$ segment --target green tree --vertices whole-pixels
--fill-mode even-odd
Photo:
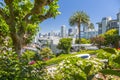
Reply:
[[[69,53],[70,51],[71,46],[72,42],[72,39],[70,38],[64,38],[60,39],[60,40],[58,44],[58,49],[61,49],[63,53]]]
[[[20,54],[21,52],[22,47],[29,43],[35,34],[37,32],[39,23],[40,23],[49,18],[54,17],[55,19],[55,16],[59,14],[58,7],[59,9],[58,3],[57,5],[58,0],[3,0],[5,1],[0,1],[1,6],[0,7],[0,19],[4,21],[4,26],[5,24],[7,28],[8,27],[9,32],[9,36],[11,37],[13,44],[13,49],[14,49],[16,53]]]
[[[100,35],[95,37],[94,37],[90,39],[92,43],[97,45],[98,49],[99,47],[100,49],[103,44],[104,46],[105,40],[104,36]]]
[[[106,45],[112,44],[114,47],[118,47],[119,36],[118,31],[117,29],[112,29],[110,30],[109,30],[104,34],[105,38],[106,42],[105,40]]]
[[[81,24],[88,24],[89,20],[89,16],[84,12],[82,11],[78,11],[76,12],[71,16],[69,20],[69,24],[72,26],[77,26],[78,28],[79,36],[79,40],[81,38],[80,27],[81,29]],[[80,43],[80,42],[79,41],[79,43]]]

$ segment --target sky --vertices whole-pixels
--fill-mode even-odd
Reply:
[[[102,21],[100,20],[104,17],[108,17],[110,16],[113,18],[111,19],[116,19],[116,15],[120,10],[120,0],[59,0],[58,4],[59,4],[60,7],[59,10],[61,13],[60,15],[56,16],[56,17],[54,20],[53,18],[49,19],[46,20],[39,25],[41,29],[40,31],[41,33],[45,33],[53,31],[57,31],[56,32],[60,31],[62,25],[64,25],[68,28],[72,27],[69,24],[69,19],[71,15],[72,17],[73,13],[75,13],[77,11],[83,11],[90,17],[90,21],[95,25],[95,29],[98,29],[98,27],[96,23]]]

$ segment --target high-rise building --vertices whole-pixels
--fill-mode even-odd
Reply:
[[[73,30],[74,29],[70,28],[68,30],[68,36],[69,36],[73,35]]]
[[[103,34],[104,33],[108,30],[112,29],[116,28],[114,29],[119,29],[120,24],[119,26],[120,20],[120,11],[117,15],[117,19],[114,20],[113,21],[111,17],[106,17],[102,18],[101,22],[96,23],[98,24],[98,34]]]
[[[64,38],[66,37],[66,27],[67,26],[63,25],[61,27],[61,37]]]
[[[83,37],[87,39],[94,37],[98,35],[98,31],[94,29],[89,29],[85,31],[84,32],[84,36]]]

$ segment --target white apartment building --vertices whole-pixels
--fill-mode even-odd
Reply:
[[[98,35],[98,31],[94,29],[87,29],[89,30],[85,30],[84,33],[84,38],[89,39]]]
[[[101,22],[96,23],[98,24],[98,34],[102,34],[106,32],[108,30],[112,29],[116,28],[114,29],[119,29],[120,25],[120,12],[118,13],[117,14],[117,19],[114,19],[114,20],[110,17],[106,17],[102,18]]]

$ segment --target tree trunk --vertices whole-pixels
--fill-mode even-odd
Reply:
[[[78,24],[78,28],[79,38],[78,37],[79,41],[79,45],[81,42],[81,37],[80,28],[80,24]]]
[[[17,34],[12,34],[11,32],[11,36],[13,43],[13,48],[18,55],[20,56],[21,54],[22,45],[21,40]],[[14,32],[13,31],[13,33],[14,33]]]
[[[13,48],[18,55],[20,56],[21,54],[22,44],[23,46],[22,41],[23,41],[22,37],[19,36],[16,31],[15,26],[16,25],[12,24],[8,26],[11,26],[9,27],[10,29],[10,34],[13,44]]]

